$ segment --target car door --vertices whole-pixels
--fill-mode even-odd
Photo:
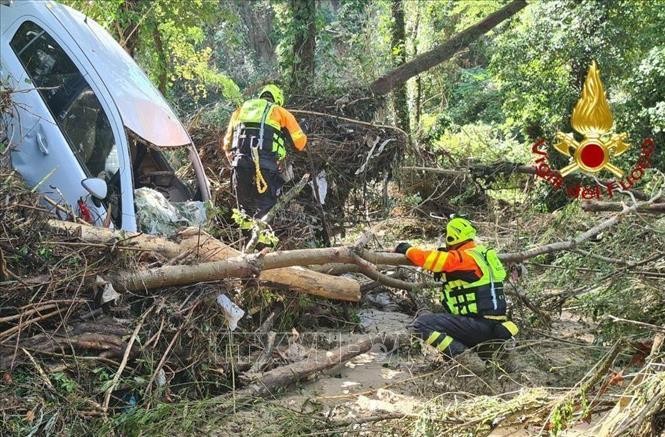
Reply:
[[[71,211],[76,211],[76,200],[85,193],[80,181],[86,177],[81,166],[73,165],[77,160],[41,93],[51,93],[59,87],[55,82],[49,83],[40,76],[60,64],[60,60],[43,50],[49,44],[38,44],[45,34],[45,30],[29,21],[19,22],[5,30],[5,36],[12,34],[12,38],[6,37],[2,39],[3,62],[9,84],[14,87],[12,94],[12,113],[8,125],[7,133],[10,140],[12,166],[20,173],[30,187],[36,187],[50,200]],[[29,73],[29,69],[36,78],[36,82]]]
[[[9,43],[9,47],[2,47],[4,65],[17,88],[12,97],[14,104],[14,118],[10,124],[9,134],[12,147],[11,157],[13,166],[31,186],[35,186],[53,202],[66,205],[77,214],[83,214],[85,209],[89,211],[92,220],[98,224],[104,221],[107,208],[113,200],[110,196],[104,204],[92,201],[80,181],[89,177],[100,177],[119,186],[116,193],[120,193],[120,180],[113,181],[113,176],[119,173],[120,163],[116,135],[104,110],[84,71],[77,66],[55,37],[55,32],[32,17],[16,22],[5,31],[2,45]],[[120,202],[116,201],[117,226],[121,226]],[[79,199],[86,199],[84,208],[78,205]]]

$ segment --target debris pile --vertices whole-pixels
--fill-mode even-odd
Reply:
[[[304,189],[298,197],[289,207],[289,212],[277,214],[273,227],[281,239],[281,248],[310,247],[318,242],[327,242],[335,234],[345,232],[345,225],[364,221],[371,212],[379,209],[381,214],[385,213],[388,202],[387,184],[392,178],[395,159],[406,151],[408,140],[404,132],[394,127],[373,123],[377,100],[364,97],[349,97],[355,93],[350,93],[342,99],[294,97],[288,108],[298,119],[308,138],[308,145],[303,153],[290,153],[289,157],[295,176],[293,181],[284,185],[285,192],[304,174],[311,173],[310,189]],[[194,117],[188,128],[200,152],[208,175],[212,180],[213,193],[215,205],[235,205],[230,179],[231,172],[218,146],[227,126],[202,124],[200,117]]]

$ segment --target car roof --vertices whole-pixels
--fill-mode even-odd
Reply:
[[[34,9],[33,15],[38,15],[50,25],[49,14],[55,18],[78,45],[104,83],[119,111],[124,125],[140,137],[159,147],[180,146],[192,143],[190,137],[165,99],[132,58],[108,32],[92,19],[71,8],[53,1],[30,1]]]

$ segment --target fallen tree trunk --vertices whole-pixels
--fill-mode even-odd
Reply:
[[[590,200],[582,202],[582,208],[584,211],[595,212],[612,211],[619,212],[623,210],[624,206],[621,202],[597,201]],[[654,203],[652,204],[639,206],[635,211],[639,213],[660,214],[665,213],[665,203]]]
[[[122,272],[110,278],[115,288],[136,291],[192,284],[198,282],[215,281],[230,277],[248,278],[256,275],[265,270],[312,264],[323,264],[331,262],[362,263],[352,249],[345,247],[336,247],[332,248],[291,250],[293,251],[280,251],[264,254],[240,256],[219,261],[207,262],[191,265],[165,266],[148,270],[135,272]],[[355,286],[353,290],[330,290],[322,287],[318,284],[307,292],[316,292],[319,296],[350,301],[358,301],[360,297],[360,285],[353,280]],[[331,278],[327,282],[333,284],[343,278],[334,277],[311,271],[311,275],[318,275],[322,278]],[[305,268],[299,270],[292,270],[284,273],[289,276],[283,279],[293,282],[290,275],[305,273]],[[364,266],[364,270],[371,270],[372,266]]]
[[[72,233],[78,238],[86,242],[106,244],[119,248],[130,248],[157,252],[171,258],[176,258],[189,251],[202,262],[221,261],[226,259],[241,256],[240,252],[196,228],[185,229],[179,236],[183,239],[179,244],[156,236],[134,233],[127,233],[55,220],[49,220],[49,227]],[[289,267],[260,272],[259,280],[287,287],[296,291],[323,297],[356,302],[360,300],[360,284],[353,279],[328,275],[316,272],[300,267]],[[248,277],[254,275],[257,271],[256,267],[236,260],[222,269],[221,277]],[[158,276],[147,274],[143,278],[137,277],[127,289],[139,290],[157,287],[167,282],[159,282]],[[177,286],[204,281],[205,280],[189,276],[190,282],[178,282]],[[150,288],[140,281],[152,276]],[[169,266],[175,269],[191,266]],[[125,275],[121,281],[125,282],[129,276]]]
[[[508,162],[500,162],[492,165],[481,165],[471,166],[467,168],[453,169],[448,169],[432,167],[412,166],[405,166],[400,168],[400,170],[417,171],[440,174],[451,176],[465,175],[470,176],[488,176],[496,174],[509,174],[518,173],[522,174],[535,175],[537,171],[535,166]]]
[[[293,266],[316,265],[335,263],[340,264],[354,264],[363,274],[388,286],[412,291],[423,286],[423,284],[413,284],[395,279],[381,273],[376,269],[375,265],[410,265],[405,255],[392,253],[375,253],[357,248],[339,247],[275,252],[260,256],[233,257],[238,252],[211,237],[197,231],[190,233],[189,241],[177,246],[179,253],[184,250],[197,250],[200,257],[202,247],[210,246],[203,251],[225,260],[209,262],[190,266],[167,266],[135,273],[121,273],[111,280],[116,286],[129,290],[140,290],[191,284],[196,282],[213,281],[231,277],[249,277],[261,273],[260,279],[267,280],[295,287],[294,283],[309,275],[322,280],[302,284],[302,291],[324,297],[342,300],[358,301],[360,297],[360,285],[353,280],[353,289],[343,288],[329,289],[328,285],[334,285],[345,278],[334,277]],[[653,204],[655,197],[649,201],[626,207],[620,212],[570,240],[548,244],[520,252],[499,254],[499,259],[505,262],[519,262],[542,254],[565,250],[576,249],[579,244],[618,223],[621,218],[643,206]],[[149,245],[171,250],[171,245],[150,239]],[[270,275],[270,270],[286,268],[298,269]]]
[[[400,170],[411,171],[416,171],[440,174],[448,176],[467,176],[477,178],[491,178],[497,175],[505,175],[509,176],[514,174],[537,175],[537,167],[533,165],[519,163],[507,161],[500,161],[489,164],[476,164],[465,167],[453,169],[447,169],[435,167],[409,166],[400,167]],[[648,195],[641,191],[633,189],[621,191],[627,193],[642,201],[649,201]],[[613,203],[612,211],[621,211],[621,203]],[[606,185],[612,182],[607,180],[599,182]],[[660,202],[664,198],[660,198],[655,201]],[[593,212],[593,209],[588,210]],[[591,202],[596,203],[596,201]]]
[[[400,343],[408,340],[408,334],[395,334],[383,336],[368,336],[354,343],[348,344],[332,351],[319,351],[311,357],[305,360],[277,368],[264,373],[252,384],[238,393],[239,396],[266,396],[279,389],[303,380],[309,376],[321,371],[332,368],[368,351],[376,344],[380,344],[391,350],[396,350]]]
[[[93,243],[104,244],[119,248],[130,248],[156,252],[172,258],[177,256],[181,253],[182,249],[178,243],[163,238],[158,236],[140,233],[133,233],[97,227],[52,219],[47,222],[51,229],[66,232],[79,239],[84,242]]]
[[[360,284],[351,278],[333,276],[317,272],[298,266],[262,271],[259,276],[259,280],[287,287],[294,290],[322,297],[356,302],[360,300]],[[191,228],[184,231],[179,235],[183,238],[180,245],[181,250],[188,250],[197,255],[198,259],[205,262],[218,261],[234,257],[241,256],[240,252],[204,232],[199,232],[198,229]]]
[[[376,95],[385,95],[396,87],[404,83],[409,79],[449,59],[455,54],[489,31],[527,6],[527,2],[523,0],[515,0],[479,22],[454,35],[446,42],[402,65],[392,70],[372,83],[369,89]]]

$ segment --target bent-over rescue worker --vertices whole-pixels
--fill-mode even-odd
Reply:
[[[258,98],[247,100],[232,114],[221,146],[233,168],[233,184],[239,205],[251,217],[262,217],[275,205],[284,181],[280,175],[287,153],[287,147],[292,147],[301,152],[305,147],[307,139],[295,118],[289,111],[283,108],[284,98],[282,90],[273,83],[262,88]]]
[[[426,343],[451,356],[456,355],[469,348],[490,340],[507,340],[518,333],[518,327],[506,317],[506,301],[503,289],[503,281],[506,276],[506,272],[495,251],[475,243],[476,230],[468,220],[460,217],[454,217],[448,223],[446,229],[446,249],[426,250],[414,247],[407,243],[399,243],[394,251],[403,254],[414,264],[441,276],[443,286],[441,302],[448,311],[444,313],[429,313],[418,316],[411,325],[417,333]]]

